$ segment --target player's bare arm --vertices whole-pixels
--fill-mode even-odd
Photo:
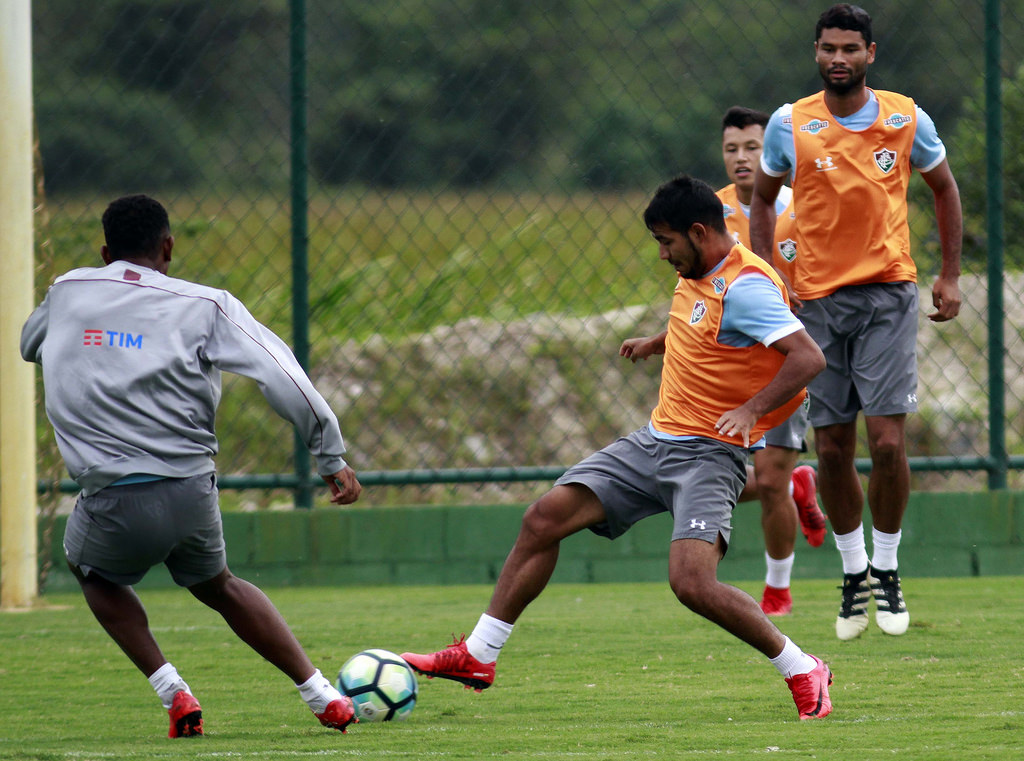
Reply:
[[[645,360],[653,354],[665,354],[665,341],[667,334],[667,330],[657,335],[648,337],[641,337],[626,339],[622,344],[619,351],[620,356],[630,359],[634,363],[639,359]]]
[[[774,177],[766,173],[759,164],[755,173],[754,185],[750,208],[749,226],[752,251],[774,266],[785,286],[794,311],[802,307],[802,301],[797,298],[787,275],[776,267],[773,259],[774,241],[776,222],[775,203],[784,182],[785,177]]]
[[[738,408],[724,413],[716,423],[716,429],[727,436],[742,436],[745,448],[750,445],[749,434],[757,420],[782,405],[806,387],[807,383],[826,367],[825,359],[820,349],[806,331],[802,329],[774,342],[770,347],[784,354],[786,358],[775,377],[749,400]]]
[[[947,162],[943,160],[939,165],[922,176],[934,194],[937,225],[939,233],[942,261],[940,273],[932,289],[932,300],[936,311],[928,315],[929,319],[936,322],[951,320],[959,314],[962,300],[959,284],[963,224],[962,219],[962,209],[958,187]]]

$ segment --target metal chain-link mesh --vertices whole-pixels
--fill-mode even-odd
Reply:
[[[94,0],[37,0],[33,5],[35,99],[49,218],[38,288],[66,269],[99,263],[100,215],[109,199],[126,192],[151,192],[168,206],[177,243],[171,274],[230,290],[286,341],[292,336],[290,156],[290,46],[304,39],[308,90],[310,375],[338,412],[356,471],[566,466],[646,421],[656,399],[660,361],[630,364],[617,356],[622,339],[662,329],[675,275],[660,260],[639,215],[656,185],[682,170],[722,186],[720,115],[735,103],[769,111],[820,87],[813,55],[814,23],[826,4],[787,0],[698,2],[411,0],[306,0],[304,36],[291,33],[292,7],[284,0]],[[966,220],[962,315],[940,326],[925,319],[940,256],[930,192],[918,176],[912,181],[912,234],[922,290],[919,411],[907,424],[911,457],[988,455],[985,119],[985,4],[980,0],[946,3],[911,0],[872,7],[878,51],[868,84],[909,94],[934,118],[961,188]],[[230,377],[218,417],[221,474],[291,473],[292,430],[272,413],[250,380]],[[1024,9],[1005,2],[1001,22],[1007,231],[1019,228],[1024,160],[1016,151],[1024,122]],[[1024,248],[1006,235],[1007,437],[1010,453],[1024,454],[1024,343],[1021,336]],[[538,492],[533,482],[375,486],[363,499],[373,503],[522,501]],[[914,489],[982,489],[984,472],[954,470],[914,472]],[[283,491],[238,493],[242,505],[266,506],[291,499]],[[41,420],[40,441],[53,439]]]

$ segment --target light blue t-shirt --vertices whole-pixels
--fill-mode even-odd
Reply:
[[[778,177],[788,174],[795,166],[795,147],[791,123],[784,123],[783,119],[791,115],[792,103],[786,103],[773,113],[765,130],[761,164],[764,171],[771,176]],[[946,149],[938,135],[933,121],[929,115],[916,105],[917,126],[910,158],[911,165],[922,172],[927,172],[936,167],[946,156]],[[864,131],[878,119],[879,105],[874,92],[868,89],[869,100],[862,109],[847,117],[835,117],[838,123],[852,131]]]
[[[802,324],[789,308],[779,290],[768,276],[755,272],[744,274],[735,279],[725,292],[723,300],[723,314],[719,334],[719,341],[727,346],[746,347],[759,343],[767,346],[803,328]],[[681,436],[658,431],[650,422],[647,428],[655,438],[673,441],[700,438],[691,435]],[[758,449],[764,446],[763,439],[751,445],[750,449]],[[706,275],[711,275],[725,264],[724,260]]]

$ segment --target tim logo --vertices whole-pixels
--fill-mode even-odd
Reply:
[[[893,127],[899,129],[912,122],[912,117],[909,115],[894,113],[883,121],[884,126]]]
[[[706,314],[707,310],[706,303],[702,300],[700,300],[695,303],[690,317],[689,324],[694,325],[700,322]]]
[[[837,168],[834,164],[834,162],[831,156],[813,159],[816,166],[816,171],[831,171]]]
[[[83,346],[96,347],[108,346],[117,348],[136,349],[142,349],[143,336],[117,331],[106,331],[94,329],[84,329]]]
[[[723,216],[727,219],[737,213],[737,210],[733,207],[727,204],[723,204]]]
[[[795,260],[797,253],[797,245],[795,241],[788,239],[779,242],[777,246],[780,256],[788,262],[791,262]]]
[[[875,163],[883,173],[887,173],[895,166],[897,158],[897,152],[887,149],[883,149],[873,153]]]
[[[812,119],[811,121],[799,127],[799,131],[816,135],[825,129],[829,128],[830,124],[828,120]]]
[[[725,288],[725,280],[721,276],[717,276],[712,279],[713,288],[716,294],[720,294],[724,292]]]

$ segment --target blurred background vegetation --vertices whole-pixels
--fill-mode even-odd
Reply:
[[[720,114],[736,103],[768,111],[820,88],[813,52],[814,22],[827,3],[798,0],[720,0],[692,3],[662,0],[346,0],[306,0],[311,373],[338,410],[357,470],[568,464],[645,421],[655,398],[660,364],[622,367],[616,355],[621,339],[660,327],[673,284],[637,217],[654,186],[681,170],[722,186]],[[178,245],[173,274],[233,290],[261,320],[288,338],[292,326],[290,251],[291,5],[285,0],[92,0],[34,0],[33,55],[40,180],[39,291],[67,268],[98,263],[99,216],[109,199],[126,192],[152,192],[170,207]],[[984,455],[987,449],[985,329],[986,203],[984,92],[985,0],[906,0],[870,5],[879,51],[868,84],[909,94],[934,118],[961,188],[967,223],[964,290],[971,302],[960,322],[940,328],[922,322],[922,412],[914,422],[912,455]],[[1024,248],[1014,232],[1024,226],[1024,155],[1024,6],[1017,0],[1001,4],[1007,263],[1014,272],[1024,264]],[[291,435],[246,380],[230,380],[219,420],[221,473],[289,473]],[[526,498],[536,486],[486,485],[382,488],[366,495],[368,501],[484,501]],[[914,242],[926,309],[939,254],[929,191],[918,177],[912,185]],[[915,474],[915,488],[979,488],[982,473]],[[1024,389],[1012,388],[1010,445],[1024,448]],[[1008,335],[1010,354],[1022,351],[1016,327]],[[52,439],[41,420],[41,442]]]

